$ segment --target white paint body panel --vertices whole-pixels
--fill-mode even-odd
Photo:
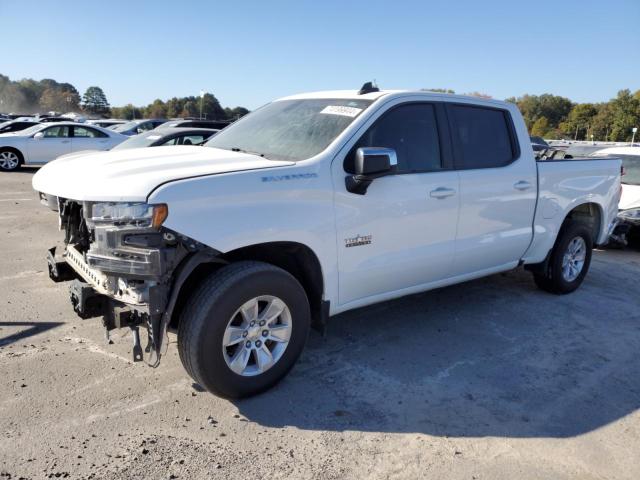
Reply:
[[[360,96],[352,92],[322,92],[288,98],[369,98],[375,102],[317,156],[297,163],[267,160],[256,156],[203,147],[162,147],[127,150],[60,159],[44,167],[32,180],[36,191],[82,201],[144,201],[167,204],[170,212],[164,226],[224,252],[255,244],[280,241],[295,242],[308,246],[319,259],[324,281],[324,299],[331,301],[331,314],[420,291],[464,281],[512,268],[521,261],[532,263],[544,260],[568,211],[581,203],[596,202],[603,216],[599,241],[606,241],[606,226],[615,216],[619,194],[619,161],[578,161],[535,163],[522,118],[515,106],[496,101],[426,92],[381,92]],[[344,182],[343,158],[358,138],[374,120],[391,106],[410,101],[451,101],[509,109],[514,120],[522,156],[505,168],[397,175],[375,179],[365,196],[347,193]],[[346,248],[344,239],[371,234],[371,244]],[[445,199],[431,198],[428,192],[440,186],[454,189],[456,194]],[[519,181],[529,182],[531,187],[522,191],[513,187]]]
[[[622,188],[622,192],[621,199],[619,205],[619,209],[622,210],[640,208],[640,185],[623,184]]]
[[[0,148],[9,147],[16,149],[22,154],[25,165],[43,165],[61,156],[84,150],[107,150],[126,140],[127,136],[96,126],[89,127],[103,133],[107,137],[95,137],[91,138],[79,137],[51,137],[35,138],[34,135],[39,132],[33,132],[27,135],[20,131],[7,134],[0,134]],[[43,123],[38,131],[42,131],[59,126],[67,126],[71,129],[75,126],[81,127],[83,125],[73,122]]]
[[[620,184],[620,160],[569,160],[564,161],[538,162],[539,190],[539,199],[534,222],[535,228],[532,244],[523,258],[526,263],[535,263],[543,260],[555,241],[558,232],[567,213],[577,206],[584,203],[596,203],[600,209],[601,219],[597,244],[606,243],[609,234],[608,227],[616,218],[621,191]],[[548,213],[545,218],[544,212]]]

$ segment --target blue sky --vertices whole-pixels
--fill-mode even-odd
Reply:
[[[197,94],[202,89],[214,93],[224,106],[256,107],[276,97],[304,91],[357,88],[364,82],[374,78],[382,88],[405,89],[445,87],[460,93],[479,90],[500,98],[527,93],[554,93],[579,101],[606,101],[623,88],[640,89],[640,0],[556,1],[376,1],[177,1],[20,1],[0,0],[3,45],[0,55],[0,72],[12,78],[52,78],[74,84],[82,93],[89,85],[101,85],[112,105],[145,104],[159,98]]]

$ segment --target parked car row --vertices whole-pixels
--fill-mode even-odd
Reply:
[[[202,126],[227,126],[227,122],[199,120],[175,120],[168,122],[161,119],[152,119],[127,122],[109,120],[81,123],[71,122],[41,123],[29,121],[16,120],[0,125],[0,171],[9,171],[18,169],[22,165],[41,165],[64,155],[79,152],[111,149],[120,144],[124,144],[121,148],[135,148],[166,145],[200,145],[217,132],[220,128],[206,128]],[[99,123],[119,122],[104,129]]]
[[[170,127],[188,127],[197,128],[222,129],[229,125],[231,121],[215,120],[193,119],[142,119],[129,121],[118,119],[90,119],[83,122],[77,122],[111,129],[125,135],[136,135],[140,133],[154,129],[161,126]],[[8,133],[23,130],[37,124],[44,123],[65,122],[74,121],[73,119],[59,116],[35,117],[28,117],[25,116],[16,118],[8,118],[0,117],[0,133]]]

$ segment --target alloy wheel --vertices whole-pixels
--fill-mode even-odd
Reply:
[[[292,320],[290,310],[282,300],[274,296],[264,295],[249,300],[238,309],[231,318],[226,327],[222,343],[223,355],[228,367],[235,373],[242,376],[252,376],[259,375],[270,369],[282,358],[291,337],[292,329]]]

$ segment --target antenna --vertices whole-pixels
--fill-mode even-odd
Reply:
[[[373,82],[368,82],[364,83],[360,90],[358,92],[359,95],[361,95],[374,92],[379,92],[380,90],[375,83],[375,79]]]

